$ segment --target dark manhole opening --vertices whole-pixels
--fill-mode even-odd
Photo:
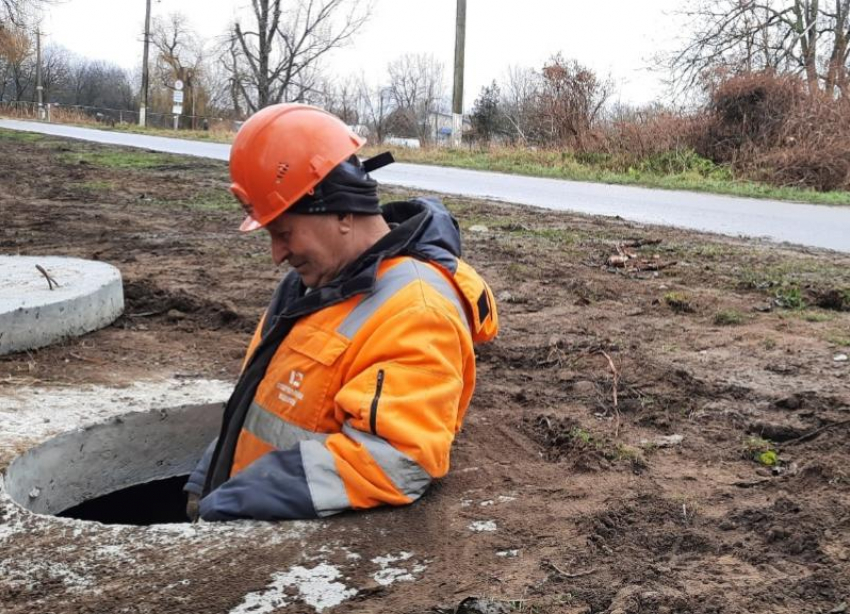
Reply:
[[[188,476],[183,475],[136,485],[88,500],[56,515],[63,517],[89,521],[95,521],[105,524],[145,525],[187,522],[186,510],[186,493],[182,491]]]

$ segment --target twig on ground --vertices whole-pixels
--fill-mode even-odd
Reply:
[[[48,283],[49,289],[51,292],[54,288],[54,286],[59,287],[58,283],[41,265],[37,264],[35,266],[38,271],[44,276]]]
[[[83,356],[73,352],[69,352],[69,356],[78,360],[98,365],[102,365],[106,364],[105,361],[100,360]]]
[[[799,437],[787,441],[782,445],[790,445],[807,441],[814,438],[823,432],[832,428],[850,424],[850,420],[842,420],[844,421],[834,422],[814,430]]]
[[[568,573],[562,570],[550,561],[543,561],[546,565],[550,567],[562,577],[568,579],[572,579],[590,575],[596,572],[598,570],[596,568],[592,568],[584,571],[573,573]]]
[[[153,311],[127,314],[128,317],[135,318],[149,317],[165,313],[166,310],[157,310]]]
[[[657,261],[643,261],[645,262],[640,262],[634,266],[634,270],[639,271],[659,271],[673,266],[677,264],[677,261],[672,261],[664,263]]]
[[[613,375],[612,391],[613,401],[613,406],[615,414],[615,438],[619,438],[620,422],[620,414],[618,404],[618,389],[619,373],[608,353],[601,349],[598,350],[607,360]]]

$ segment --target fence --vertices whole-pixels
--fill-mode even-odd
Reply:
[[[138,125],[139,115],[137,110],[107,108],[79,105],[69,105],[54,103],[45,104],[40,114],[37,103],[26,101],[0,101],[0,114],[23,119],[44,120],[49,122],[70,123],[100,124],[112,127],[123,124],[128,125]],[[222,132],[235,132],[242,123],[237,120],[217,117],[180,115],[178,119],[177,129],[192,130],[206,130]],[[175,115],[148,111],[146,115],[146,125],[151,128],[168,129],[175,129]]]

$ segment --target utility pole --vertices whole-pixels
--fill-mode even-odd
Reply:
[[[139,121],[139,125],[143,127],[146,126],[146,111],[148,103],[148,69],[149,51],[150,29],[151,0],[146,0],[146,14],[145,21],[144,44],[143,61],[142,82],[140,98]]]
[[[452,114],[452,146],[457,148],[461,145],[463,122],[462,118],[463,108],[463,89],[464,67],[466,12],[466,0],[457,0],[456,31],[453,95]]]
[[[36,69],[36,80],[37,102],[37,115],[38,119],[43,120],[45,116],[44,110],[43,97],[42,72],[41,39],[40,24],[36,30],[36,36],[37,56],[36,60],[37,64]]]

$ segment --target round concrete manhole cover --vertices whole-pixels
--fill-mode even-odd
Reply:
[[[72,336],[78,336],[109,325],[123,313],[124,303],[121,275],[117,268],[105,263],[62,257],[0,256],[0,355],[42,347]]]

